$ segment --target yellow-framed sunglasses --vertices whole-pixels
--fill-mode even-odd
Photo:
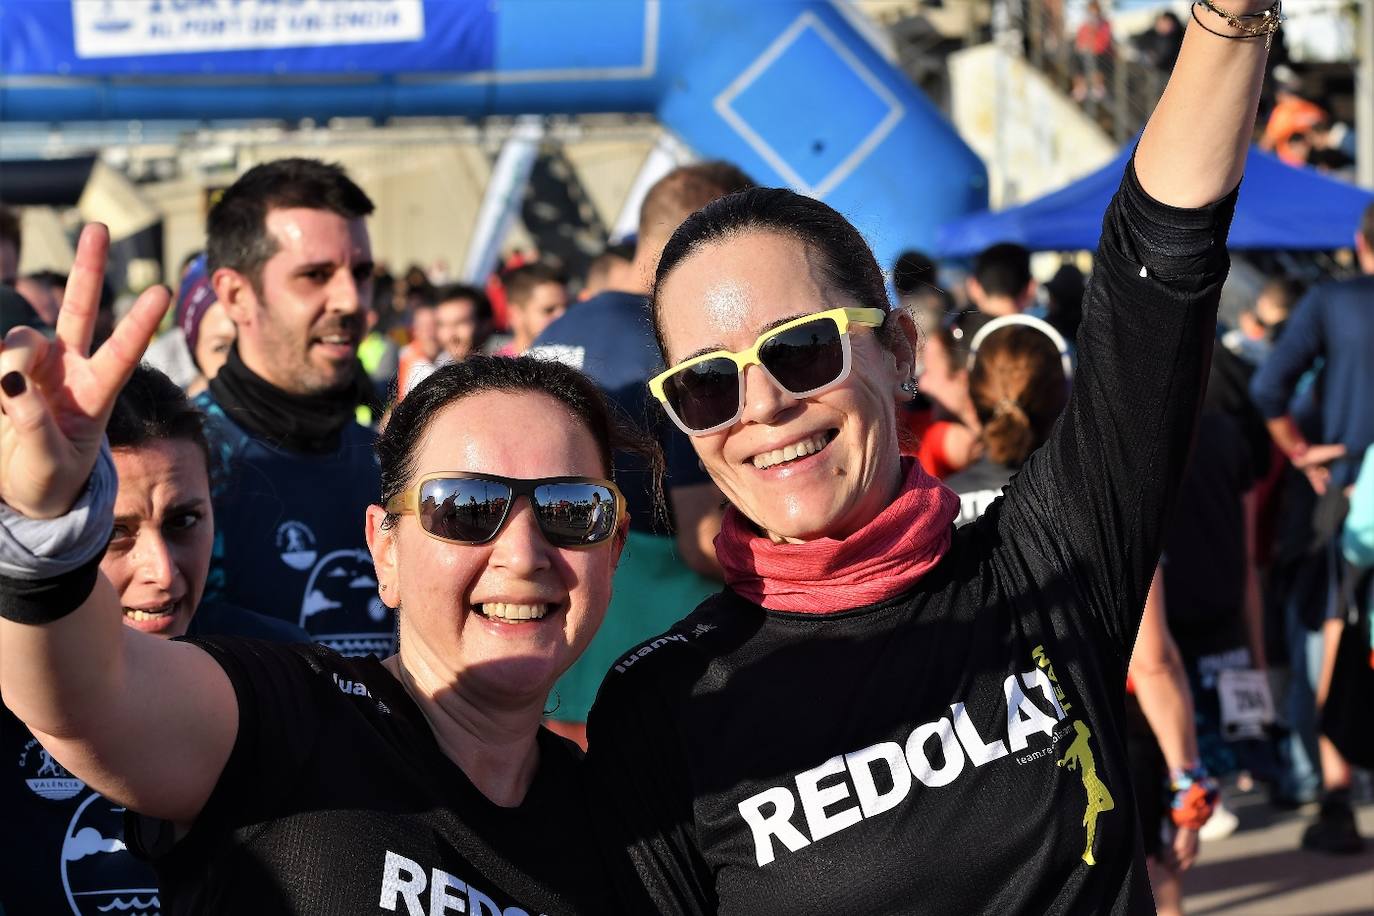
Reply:
[[[853,368],[849,332],[851,323],[874,328],[882,327],[889,313],[884,309],[839,307],[788,321],[761,334],[749,349],[737,352],[719,350],[691,357],[649,380],[650,392],[663,403],[671,419],[688,435],[704,436],[732,426],[742,416],[744,404],[744,372],[749,365],[758,365],[777,384],[798,399],[817,395],[844,381]]]

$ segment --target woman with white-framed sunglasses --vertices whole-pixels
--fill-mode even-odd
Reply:
[[[652,314],[666,368],[651,387],[730,503],[716,547],[728,585],[666,634],[629,652],[609,672],[589,719],[589,765],[611,799],[620,837],[660,913],[1143,913],[1152,907],[1126,761],[1122,707],[1126,667],[1196,416],[1227,258],[1225,242],[1262,81],[1266,41],[1279,19],[1269,0],[1199,1],[1177,67],[1107,214],[1081,330],[1074,388],[1060,425],[981,519],[955,532],[958,497],[901,456],[896,408],[912,395],[917,338],[909,317],[890,308],[881,271],[862,238],[834,208],[787,190],[754,188],[711,203],[678,227],[656,267]]]
[[[604,614],[627,526],[623,497],[610,479],[612,449],[645,447],[617,425],[599,391],[583,375],[556,363],[475,357],[441,369],[406,396],[377,443],[383,491],[364,519],[372,564],[353,556],[332,558],[338,581],[317,593],[320,608],[340,589],[367,589],[398,613],[399,653],[387,659],[347,658],[319,645],[290,646],[226,637],[165,641],[120,625],[120,600],[98,566],[112,526],[113,468],[104,434],[114,397],[132,371],[168,302],[161,288],[142,295],[108,343],[89,356],[94,307],[109,242],[103,227],[89,227],[82,237],[54,341],[23,329],[6,335],[0,357],[0,685],[8,705],[66,770],[131,813],[123,840],[80,835],[73,855],[95,855],[113,841],[154,862],[163,912],[356,914],[366,912],[506,914],[613,912],[609,864],[593,841],[594,812],[577,773],[577,748],[540,726],[551,686],[590,641]],[[318,499],[332,499],[330,480],[319,481]]]

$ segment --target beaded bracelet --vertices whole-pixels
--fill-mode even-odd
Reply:
[[[1212,0],[1194,0],[1190,8],[1193,20],[1206,31],[1219,37],[1234,40],[1249,40],[1265,38],[1266,50],[1272,47],[1274,33],[1278,31],[1283,21],[1281,0],[1275,0],[1274,5],[1257,13],[1243,14],[1233,14],[1221,8]],[[1197,11],[1199,5],[1223,19],[1227,25],[1244,33],[1243,35],[1228,35],[1210,27],[1200,18]]]

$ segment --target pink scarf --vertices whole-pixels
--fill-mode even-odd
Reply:
[[[903,593],[936,564],[948,549],[960,502],[955,493],[924,471],[916,460],[904,457],[905,482],[896,500],[859,531],[842,540],[823,538],[801,544],[777,544],[758,534],[754,526],[733,506],[727,509],[715,547],[729,586],[743,597],[770,610],[824,614],[847,610],[879,602]]]

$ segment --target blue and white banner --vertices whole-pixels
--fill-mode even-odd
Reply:
[[[494,54],[495,13],[485,0],[140,0],[5,0],[0,9],[0,70],[8,75],[213,74],[271,73],[288,74],[421,72],[470,72],[490,68]]]
[[[81,58],[184,54],[199,52],[405,42],[424,38],[424,11],[420,0],[308,0],[296,3],[246,2],[174,3],[167,0],[111,0],[107,2],[72,0],[71,9],[76,55]]]
[[[0,123],[66,121],[296,119],[574,115],[608,112],[653,113],[676,137],[703,157],[731,159],[764,184],[785,184],[828,201],[866,231],[884,265],[905,248],[929,246],[939,225],[986,205],[986,173],[981,163],[845,4],[826,0],[164,0],[0,0]]]

